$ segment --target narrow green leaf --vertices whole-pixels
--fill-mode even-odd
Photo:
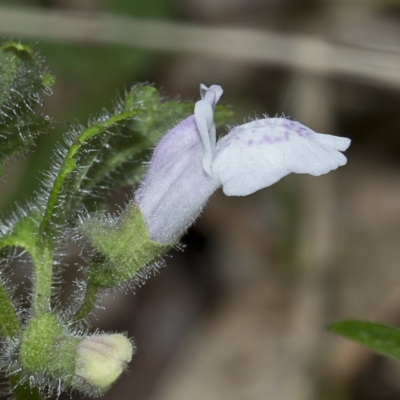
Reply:
[[[0,169],[5,160],[20,152],[24,151],[33,145],[35,136],[48,125],[49,119],[36,110],[37,105],[42,105],[42,99],[47,87],[54,83],[54,78],[49,74],[44,74],[41,61],[28,46],[15,43],[7,43],[0,46]]]
[[[363,345],[374,351],[393,358],[400,360],[400,329],[382,324],[363,321],[350,320],[346,321],[341,321],[331,324],[328,328],[329,331],[333,332],[362,344]]]

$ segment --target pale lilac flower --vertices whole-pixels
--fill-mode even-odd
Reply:
[[[350,139],[315,132],[299,123],[285,118],[269,118],[261,119],[235,127],[217,142],[215,125],[213,117],[215,106],[223,92],[220,86],[214,85],[209,88],[200,84],[201,100],[196,103],[194,114],[179,123],[164,136],[155,148],[149,167],[142,183],[135,195],[135,200],[142,214],[147,227],[150,239],[160,243],[175,243],[198,216],[210,196],[221,186],[227,196],[244,196],[271,185],[290,173],[306,173],[316,176],[321,175],[346,164],[346,157],[340,152],[346,150],[350,144]]]

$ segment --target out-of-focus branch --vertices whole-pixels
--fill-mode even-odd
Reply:
[[[188,24],[149,20],[99,13],[83,13],[21,8],[17,9],[1,7],[0,12],[0,34],[15,37],[56,41],[104,43],[144,48],[149,50],[169,52],[181,52],[228,59],[237,62],[280,65],[311,73],[326,75],[341,75],[377,84],[394,86],[400,89],[400,54],[362,48],[350,45],[333,43],[319,38],[301,34],[286,34],[245,28],[225,27],[207,27]]]
[[[349,46],[359,47],[371,50],[375,50],[380,52],[384,52],[388,54],[392,53],[400,55],[400,25],[396,17],[390,18],[377,15],[371,16],[365,16],[351,12],[336,12],[329,15],[325,22],[327,26],[331,28],[329,32],[333,37],[335,41],[339,41]]]

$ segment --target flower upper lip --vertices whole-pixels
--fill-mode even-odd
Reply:
[[[200,91],[202,99],[197,102],[195,106],[194,113],[196,124],[204,147],[203,166],[204,170],[209,176],[213,176],[212,171],[212,163],[214,156],[216,145],[216,129],[213,116],[214,116],[214,112],[215,106],[223,92],[221,86],[213,85],[209,88],[202,84],[200,86]]]

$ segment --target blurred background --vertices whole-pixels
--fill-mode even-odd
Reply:
[[[0,0],[0,36],[34,44],[57,79],[52,96],[46,99],[46,109],[54,119],[54,129],[38,138],[36,150],[11,162],[0,184],[0,213],[5,216],[13,202],[31,198],[39,185],[39,172],[47,167],[52,149],[71,123],[85,123],[91,115],[112,106],[112,99],[135,82],[152,82],[168,97],[197,101],[199,83],[221,85],[225,90],[222,103],[232,106],[237,124],[250,115],[287,115],[318,131],[352,138],[347,166],[322,177],[289,176],[273,186],[247,197],[226,197],[220,192],[213,196],[196,224],[183,239],[185,252],[172,251],[166,266],[135,293],[118,293],[103,300],[93,327],[104,331],[126,331],[136,342],[138,349],[126,373],[104,398],[111,400],[391,400],[400,399],[400,364],[372,353],[326,331],[326,326],[337,319],[356,318],[400,325],[400,2],[391,0]],[[110,203],[123,202],[131,188],[124,188],[110,195]],[[77,255],[72,251],[69,262],[74,276]],[[15,271],[20,280],[29,271]]]

